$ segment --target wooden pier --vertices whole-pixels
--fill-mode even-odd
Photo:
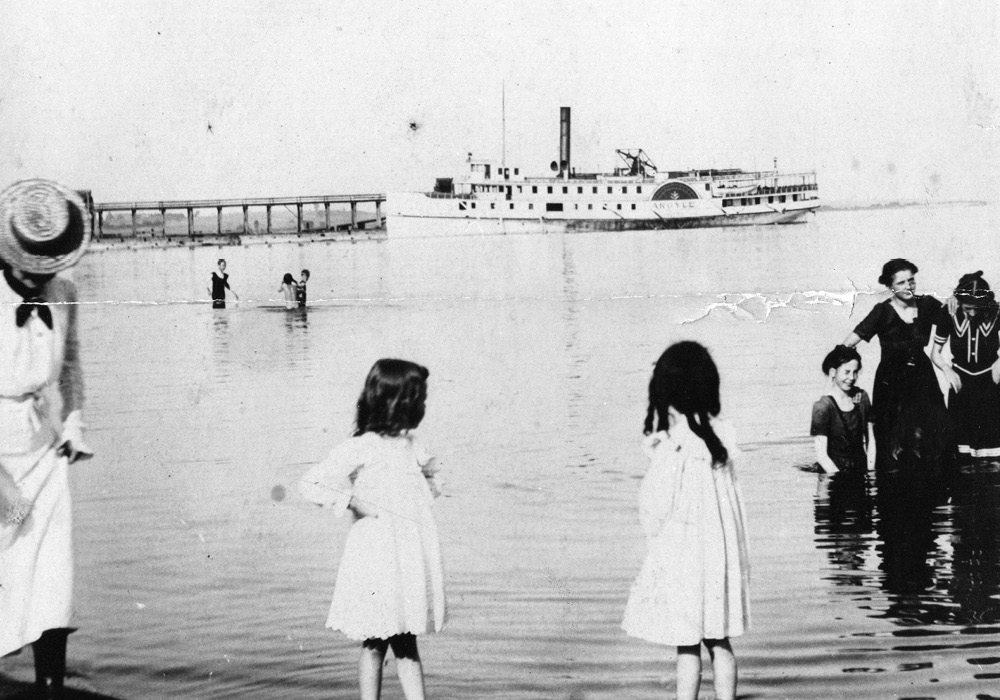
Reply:
[[[201,209],[216,209],[216,228],[214,235],[240,234],[251,236],[257,233],[268,235],[275,233],[272,229],[272,207],[295,207],[296,215],[295,233],[342,230],[352,231],[385,226],[381,207],[385,199],[385,194],[350,194],[300,197],[162,201],[142,202],[92,203],[90,208],[91,222],[91,233],[95,240],[101,240],[104,236],[104,216],[106,212],[131,212],[131,237],[139,236],[137,217],[139,212],[160,212],[160,233],[167,238],[167,211],[186,211],[187,237],[195,238],[194,211]],[[311,225],[303,228],[303,205],[324,205],[324,228],[317,228]],[[242,212],[242,230],[223,231],[223,211],[227,208],[240,208]],[[266,230],[251,230],[249,222],[249,211],[251,207],[266,209]],[[330,204],[339,205],[350,204],[350,222],[331,224]],[[358,204],[375,204],[375,218],[364,220],[358,219]]]

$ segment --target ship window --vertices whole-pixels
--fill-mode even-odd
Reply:
[[[522,186],[517,186],[517,191],[518,193],[522,193]]]
[[[490,208],[493,209],[495,209],[495,202],[491,202],[490,204]]]
[[[592,193],[595,194],[598,192],[598,188],[596,186],[592,188]]]
[[[578,204],[574,204],[574,210],[578,210],[579,209],[579,205]]]
[[[621,210],[622,206],[621,203],[618,203],[617,205],[617,209],[620,210]]]
[[[774,199],[774,197],[773,196],[769,196],[768,199],[768,204],[773,203]]]
[[[741,198],[740,201],[740,206],[746,206],[746,202],[747,203],[745,198]]]
[[[760,198],[758,197],[756,197],[754,201],[754,204],[760,204]]]
[[[466,210],[466,203],[464,202],[459,202],[459,210],[462,211]]]
[[[636,188],[636,192],[639,194],[643,193],[642,192],[642,188],[641,186],[637,186]]]
[[[784,203],[786,200],[786,196],[784,195],[780,195],[778,199],[779,203]]]
[[[514,168],[514,174],[516,177],[519,173],[519,169],[518,168]]]
[[[623,194],[627,194],[628,192],[628,188],[626,187],[622,187],[622,192]]]
[[[547,193],[551,194],[552,192],[553,194],[553,190],[552,186],[548,186],[547,189]]]
[[[533,210],[533,203],[529,203],[528,207],[530,211],[532,208]]]
[[[510,203],[509,206],[510,210],[513,210],[514,208],[514,203]]]
[[[710,183],[705,183],[705,190],[708,191],[710,189],[709,184]]]
[[[729,207],[733,205],[733,200],[729,199],[724,199],[723,202],[722,206],[725,207]]]
[[[546,202],[546,211],[559,212],[563,211],[563,204],[554,202]]]
[[[588,204],[588,210],[592,210],[593,208],[593,204]]]
[[[577,189],[577,193],[580,194],[584,193],[583,192],[583,187],[578,187]]]
[[[797,194],[793,194],[793,201],[798,201],[799,197],[799,195]]]
[[[635,203],[631,204],[631,209],[634,210],[636,209],[636,205],[634,204]]]
[[[476,203],[472,201],[471,206],[474,210],[476,207]]]
[[[562,186],[562,193],[564,194],[568,193],[568,188],[564,186],[563,188]]]
[[[613,187],[608,187],[607,189],[607,193],[610,194],[612,194]]]
[[[537,194],[537,186],[532,186],[532,192],[533,194]]]

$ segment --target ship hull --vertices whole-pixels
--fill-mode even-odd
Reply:
[[[573,217],[502,218],[495,216],[436,216],[432,214],[411,214],[390,210],[386,217],[387,233],[390,238],[486,235],[507,235],[511,234],[610,231],[663,230],[769,225],[793,223],[802,219],[818,206],[782,211],[759,211],[718,213],[717,209],[711,213],[700,213],[684,216],[625,217],[621,216],[577,218]]]

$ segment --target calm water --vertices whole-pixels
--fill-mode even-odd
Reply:
[[[75,272],[86,306],[82,314],[90,435],[99,457],[73,468],[79,631],[70,640],[70,666],[74,684],[122,698],[355,698],[357,648],[323,626],[347,524],[299,500],[291,488],[298,476],[349,432],[354,401],[369,365],[381,355],[411,358],[431,368],[431,394],[421,434],[446,468],[447,494],[438,504],[451,616],[444,633],[420,640],[430,698],[660,698],[673,691],[673,651],[627,638],[618,627],[627,592],[645,551],[636,511],[645,384],[657,355],[672,341],[694,338],[711,348],[723,375],[723,412],[736,424],[747,458],[738,465],[751,534],[753,631],[734,642],[741,668],[741,696],[757,698],[1000,698],[1000,471],[985,465],[964,471],[950,486],[830,482],[795,467],[811,460],[809,410],[824,386],[818,363],[879,297],[876,279],[883,260],[902,255],[920,264],[919,286],[945,295],[962,273],[978,269],[1000,284],[997,207],[947,207],[823,213],[806,225],[698,231],[578,234],[94,253]],[[233,286],[245,302],[219,312],[202,301],[218,256],[227,257]],[[277,302],[281,275],[311,268],[310,309],[286,313]],[[0,661],[0,673],[30,679],[30,655]],[[878,345],[864,347],[863,386],[870,388]],[[402,697],[390,666],[383,697]]]

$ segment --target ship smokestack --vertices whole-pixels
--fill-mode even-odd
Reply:
[[[571,126],[570,107],[561,107],[560,112],[560,155],[559,166],[561,175],[564,179],[568,179],[570,171],[570,162]]]

